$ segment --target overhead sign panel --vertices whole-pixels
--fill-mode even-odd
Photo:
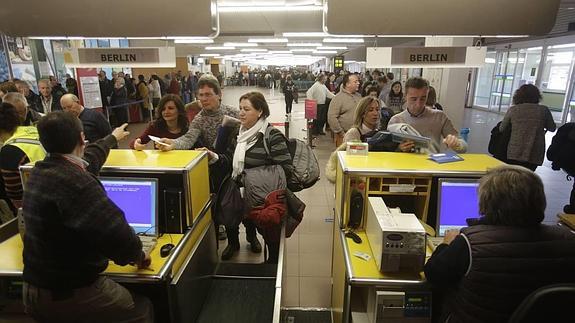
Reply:
[[[394,48],[390,47],[368,47],[366,55],[366,68],[401,67],[428,67],[433,68],[456,67],[481,67],[484,63],[486,52],[486,47],[398,47]]]
[[[66,50],[64,54],[65,65],[72,67],[164,67],[176,67],[175,52],[175,47],[161,47],[159,48],[77,48]]]
[[[54,0],[46,1],[12,0],[3,0],[0,12],[0,31],[8,35],[34,37],[46,36],[59,37],[65,36],[98,37],[151,37],[182,36],[189,37],[194,36],[215,37],[219,32],[219,25],[216,0],[170,0],[169,2],[153,0],[109,0],[87,1]]]
[[[500,35],[544,35],[550,32],[555,23],[561,0],[425,0],[409,1],[387,0],[364,0],[360,1],[338,0],[326,0],[328,10],[324,10],[324,31],[334,34],[393,35],[481,35],[485,36]],[[361,17],[361,19],[355,19],[350,24],[350,17]]]

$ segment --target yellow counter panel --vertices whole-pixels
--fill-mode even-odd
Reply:
[[[435,175],[448,174],[457,174],[461,173],[482,175],[489,169],[505,164],[500,161],[486,154],[460,154],[464,159],[463,161],[440,164],[428,159],[428,155],[424,154],[384,152],[369,152],[369,156],[349,156],[344,152],[339,152],[338,155],[344,173],[353,173],[357,172],[366,173],[409,173],[413,174],[422,173],[430,173]]]
[[[150,255],[152,259],[150,268],[138,270],[136,266],[120,266],[110,261],[105,273],[113,276],[116,274],[123,275],[127,274],[141,276],[157,276],[169,257],[162,258],[160,255],[161,246],[167,243],[172,243],[177,246],[183,236],[182,234],[165,234],[158,239],[157,246],[153,249]],[[0,244],[0,255],[2,255],[2,260],[0,263],[0,273],[6,276],[14,275],[21,276],[23,271],[23,259],[22,255],[23,249],[23,244],[20,235],[16,234]]]
[[[176,150],[165,152],[157,150],[147,150],[139,151],[127,149],[112,149],[103,167],[122,168],[178,168],[176,169],[188,168],[193,161],[206,154],[204,151],[184,150]]]

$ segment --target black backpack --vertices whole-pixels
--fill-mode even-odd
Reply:
[[[491,135],[490,140],[488,146],[488,152],[500,161],[507,162],[507,150],[509,142],[511,135],[511,123],[507,126],[504,132],[501,132],[499,127],[501,123],[500,121],[491,131]]]
[[[547,152],[547,157],[552,163],[552,169],[555,170],[564,169],[570,176],[575,176],[575,122],[571,122],[565,124],[558,129],[552,140],[552,142]]]

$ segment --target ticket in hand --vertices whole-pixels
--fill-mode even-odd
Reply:
[[[155,136],[149,135],[148,136],[149,138],[156,143],[166,146],[170,146],[170,145],[165,143],[161,141],[161,138]]]

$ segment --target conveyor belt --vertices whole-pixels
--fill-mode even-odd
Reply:
[[[198,319],[197,323],[223,323],[232,322],[236,323],[271,322],[273,317],[275,290],[275,280],[271,279],[248,279],[226,278],[214,278],[208,295]]]

